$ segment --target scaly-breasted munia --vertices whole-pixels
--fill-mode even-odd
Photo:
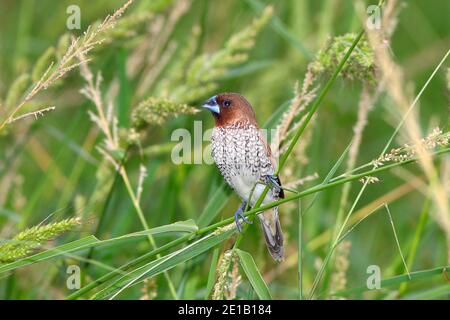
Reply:
[[[268,184],[270,188],[263,201],[263,205],[285,197],[279,178],[275,175],[275,163],[270,148],[264,138],[257,122],[253,108],[243,96],[235,93],[223,93],[212,97],[202,106],[211,111],[215,120],[215,126],[212,132],[211,145],[211,155],[225,180],[244,201],[234,215],[235,221],[239,231],[242,231],[239,218],[249,223],[243,212],[247,204],[252,208]],[[284,252],[283,245],[283,237],[278,214],[278,207],[274,207],[258,215],[263,231],[266,244],[271,255],[276,261],[282,260]]]

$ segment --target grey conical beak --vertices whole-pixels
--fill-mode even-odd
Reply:
[[[216,96],[214,96],[209,99],[203,104],[203,107],[217,114],[220,114],[220,110],[219,106],[217,102]]]

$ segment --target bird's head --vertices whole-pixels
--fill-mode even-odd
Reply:
[[[235,93],[222,93],[209,98],[203,105],[203,107],[211,111],[215,119],[216,126],[222,126],[248,122],[248,123],[256,125],[256,119],[255,114],[251,105],[242,95]]]

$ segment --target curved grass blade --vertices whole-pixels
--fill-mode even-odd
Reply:
[[[130,261],[110,272],[98,278],[87,284],[73,293],[66,297],[67,300],[74,300],[79,298],[94,289],[108,282],[110,282],[117,277],[124,274],[126,270],[137,267],[144,264],[153,259],[159,254],[171,248],[175,247],[188,241],[193,238],[195,234],[187,234],[183,236],[165,244],[161,246],[154,250],[150,251],[145,254],[138,257]]]
[[[438,275],[440,275],[444,272],[448,272],[450,270],[450,266],[441,266],[443,267],[438,267],[430,269],[412,272],[409,275],[407,274],[396,276],[382,280],[380,285],[382,289],[386,287],[391,286],[397,285],[401,283],[406,282],[417,280],[424,279]],[[369,289],[367,286],[360,287],[334,293],[329,296],[348,296],[352,294],[358,294],[367,291],[377,291],[373,289]]]
[[[0,273],[9,271],[32,264],[60,256],[64,256],[70,253],[100,246],[112,245],[116,245],[127,240],[139,237],[169,233],[192,233],[197,231],[198,229],[193,220],[188,220],[150,229],[129,234],[106,240],[100,240],[94,236],[89,236],[36,254],[4,265],[0,266]]]
[[[46,260],[69,253],[81,250],[81,248],[88,248],[93,245],[99,242],[97,238],[91,235],[87,237],[65,244],[25,258],[9,263],[0,266],[0,273],[2,273],[16,269],[22,267]]]
[[[214,286],[214,284],[216,277],[216,269],[218,261],[219,255],[219,249],[215,249],[212,256],[210,270],[208,275],[208,279],[206,289],[205,296],[205,300],[207,300]]]
[[[218,233],[212,233],[179,250],[137,268],[125,274],[118,279],[109,284],[91,298],[96,299],[104,299],[110,296],[112,300],[125,289],[145,279],[153,277],[195,257],[217,245],[228,238],[237,231],[233,224],[232,229]]]
[[[405,300],[434,300],[438,298],[448,296],[450,293],[450,285],[449,283],[431,289],[419,292],[416,292],[412,294],[410,294],[404,297]]]
[[[241,265],[247,277],[256,293],[261,300],[271,300],[272,298],[269,290],[267,285],[264,281],[256,265],[252,256],[247,252],[243,251],[239,249],[235,249],[235,250],[239,257]]]

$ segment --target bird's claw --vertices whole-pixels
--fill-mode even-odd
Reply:
[[[253,222],[248,219],[244,214],[244,210],[246,206],[246,205],[245,201],[238,209],[235,213],[234,216],[235,223],[237,228],[240,233],[242,233],[242,226],[240,221],[239,220],[240,217],[244,222],[248,224],[252,224]]]
[[[265,175],[264,177],[264,181],[268,186],[274,190],[276,194],[279,194],[281,192],[282,188],[280,184],[277,176],[273,175]]]

